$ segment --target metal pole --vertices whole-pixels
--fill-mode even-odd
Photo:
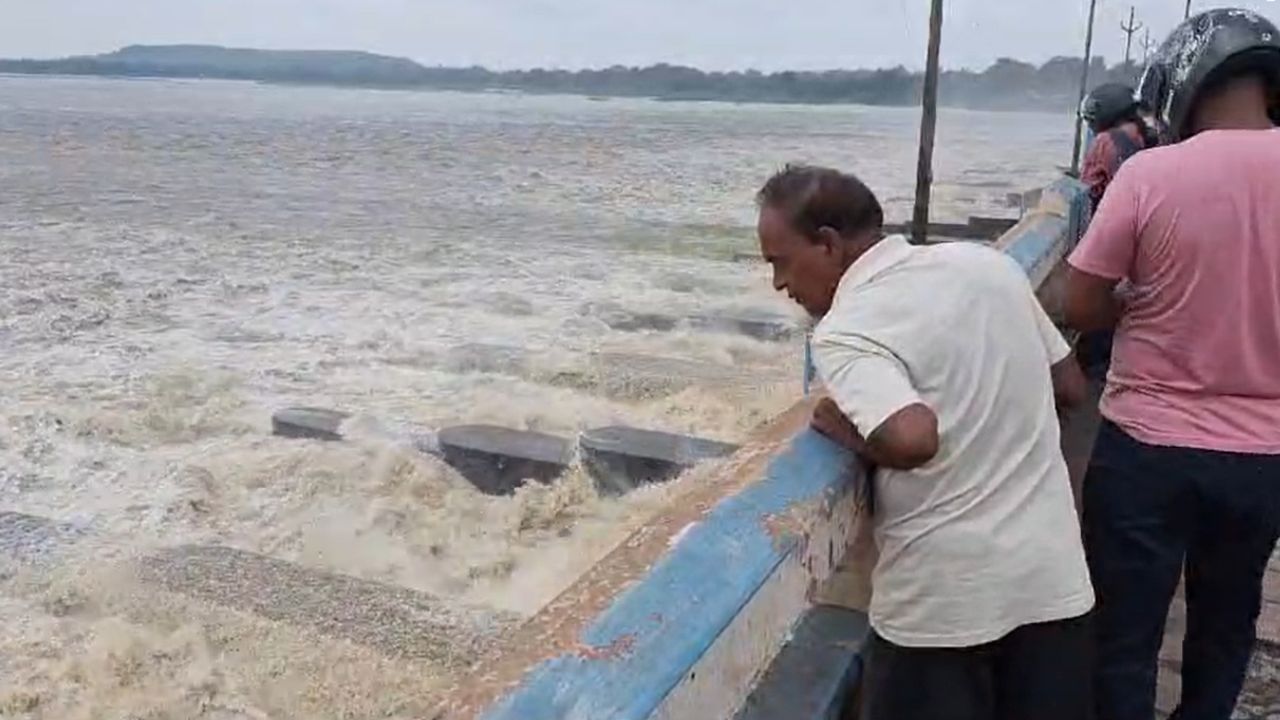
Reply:
[[[1126,70],[1130,64],[1132,55],[1131,56],[1132,43],[1134,35],[1137,31],[1143,29],[1143,24],[1136,22],[1135,17],[1136,11],[1132,5],[1129,21],[1127,25],[1122,23],[1121,28],[1126,34],[1126,38],[1125,59],[1124,63]]]
[[[813,360],[812,349],[812,337],[811,333],[807,333],[805,338],[804,351],[803,386],[803,393],[804,397],[808,397],[811,393],[813,382],[818,374]]]
[[[1192,6],[1192,0],[1187,0],[1185,14],[1184,19],[1189,19],[1191,14]]]
[[[1089,72],[1092,56],[1092,49],[1097,0],[1090,0],[1090,8],[1086,39],[1085,53],[1077,104],[1077,113],[1073,153],[1071,165],[1071,174],[1074,178],[1079,176],[1080,158],[1082,147],[1083,116],[1078,112],[1088,89]]]
[[[943,0],[932,0],[929,43],[923,98],[923,113],[921,127],[916,192],[912,231],[913,243],[924,244],[927,239],[931,194],[932,172],[932,162],[936,133],[940,53],[943,18]]]

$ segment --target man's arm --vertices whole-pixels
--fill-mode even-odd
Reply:
[[[820,431],[854,450],[877,466],[910,471],[927,464],[938,454],[940,443],[937,416],[921,399],[911,383],[907,372],[901,361],[887,352],[855,337],[819,339],[814,345],[815,359],[833,399],[819,403],[813,423]]]
[[[1034,318],[1040,343],[1044,351],[1046,363],[1050,369],[1055,405],[1059,412],[1069,410],[1083,403],[1087,398],[1087,381],[1076,359],[1072,348],[1038,299],[1031,285],[1027,281],[1025,299]]]
[[[940,441],[937,417],[931,409],[920,402],[909,406],[893,414],[872,433],[867,442],[868,457],[879,466],[900,470],[912,470],[926,465],[936,457],[940,448]]]
[[[1075,357],[1071,354],[1059,362],[1051,366],[1051,374],[1056,406],[1059,412],[1064,412],[1072,410],[1086,402],[1088,395],[1087,381]]]
[[[1073,328],[1086,332],[1114,328],[1124,312],[1124,306],[1115,291],[1120,279],[1131,276],[1141,229],[1138,186],[1134,167],[1142,158],[1136,158],[1123,166],[1108,189],[1085,235],[1070,257],[1064,311],[1067,322]]]
[[[890,416],[872,435],[870,439],[864,439],[855,426],[830,398],[823,398],[815,409],[813,420],[814,428],[832,440],[845,446],[875,466],[903,470],[910,470],[925,465],[935,457],[939,449],[939,439],[936,415],[923,404],[912,405]]]
[[[1111,329],[1117,325],[1124,312],[1124,303],[1116,290],[1120,280],[1097,275],[1072,267],[1069,268],[1064,305],[1064,312],[1067,323],[1072,327],[1082,332],[1088,332]]]

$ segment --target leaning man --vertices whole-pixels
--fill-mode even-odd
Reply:
[[[874,572],[861,716],[865,720],[1058,720],[1082,720],[1091,716],[1092,638],[1089,615],[1094,603],[1055,410],[1081,401],[1085,382],[1067,343],[1044,312],[1020,266],[1000,252],[969,242],[918,248],[899,236],[883,236],[883,212],[874,194],[857,178],[831,169],[792,166],[772,177],[758,194],[760,248],[773,269],[773,284],[820,320],[813,337],[815,364],[830,396],[815,412],[815,427],[855,450],[875,470],[869,491],[879,556]]]

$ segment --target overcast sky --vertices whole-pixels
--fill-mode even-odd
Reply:
[[[708,68],[811,69],[922,65],[929,0],[479,0],[0,0],[0,57],[46,57],[103,52],[131,43],[202,43],[271,48],[359,49],[409,57],[427,64],[479,64],[502,68],[540,66],[573,67],[670,62]],[[948,0],[943,52],[944,66],[982,68],[1004,55],[1040,62],[1055,55],[1081,54],[1088,0]],[[1114,62],[1124,55],[1124,36],[1119,27],[1133,3],[1155,38],[1162,38],[1182,16],[1185,0],[1099,0],[1098,51]],[[1280,4],[1267,0],[1238,0],[1235,4],[1259,10],[1280,21]],[[1195,0],[1197,7],[1211,7],[1211,0]]]

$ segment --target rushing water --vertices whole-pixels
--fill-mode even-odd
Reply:
[[[770,292],[764,269],[732,258],[752,249],[753,191],[786,161],[812,161],[857,171],[881,195],[892,218],[906,218],[914,176],[917,113],[898,109],[760,106],[273,87],[232,83],[0,77],[0,508],[58,519],[91,541],[52,568],[9,562],[0,596],[0,716],[43,718],[325,718],[415,716],[459,667],[441,658],[399,661],[290,626],[156,592],[125,571],[125,558],[183,544],[224,545],[429,594],[449,603],[495,610],[495,627],[539,608],[697,476],[614,500],[599,498],[581,472],[508,498],[483,497],[446,467],[397,439],[399,427],[483,422],[563,434],[619,423],[734,441],[793,401],[799,389],[798,347],[681,327],[669,332],[622,332],[604,322],[622,309],[655,314],[794,312]],[[937,161],[934,215],[952,221],[973,214],[1007,214],[1005,194],[1043,185],[1064,155],[1068,117],[943,112]],[[356,412],[358,438],[338,445],[270,438],[271,410],[301,403]],[[601,353],[681,359],[712,370],[665,382],[617,379],[635,368]],[[529,361],[516,370],[485,363],[488,345],[524,348]]]

